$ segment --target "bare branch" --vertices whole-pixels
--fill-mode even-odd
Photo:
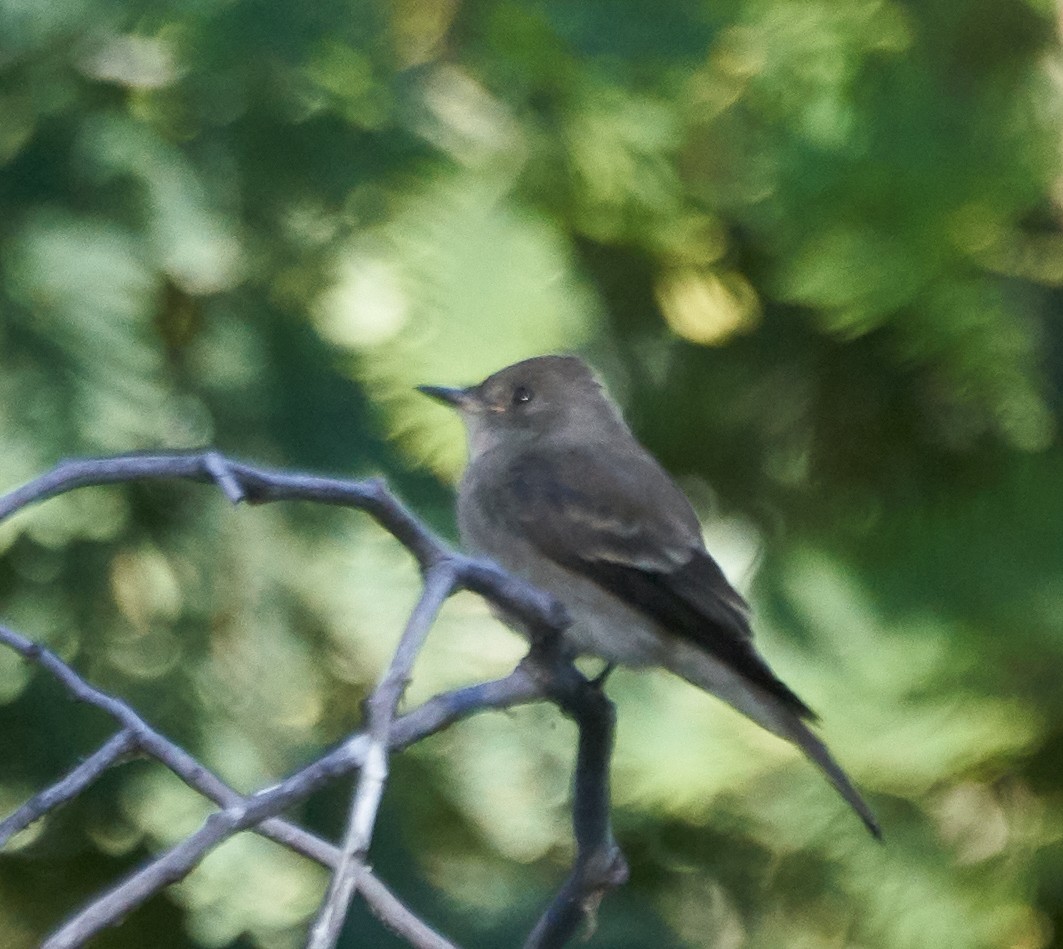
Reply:
[[[443,603],[453,590],[455,577],[452,569],[445,564],[428,571],[423,593],[409,620],[392,661],[367,704],[369,745],[352,802],[340,860],[335,870],[327,895],[317,919],[311,928],[308,949],[330,949],[336,944],[352,898],[363,871],[388,773],[387,757],[392,725],[399,701],[409,679],[414,662]]]
[[[0,624],[0,642],[49,672],[78,700],[101,709],[114,718],[123,728],[123,732],[134,736],[136,748],[142,753],[157,759],[188,785],[215,802],[227,806],[244,799],[241,795],[174,742],[157,732],[126,703],[93,687],[51,651]],[[307,852],[288,839],[280,840],[263,827],[262,832],[313,859],[319,859],[314,853]],[[66,801],[68,797],[56,798],[49,810]],[[39,798],[54,790],[54,785]],[[3,823],[15,820],[14,814]]]
[[[374,914],[386,926],[397,935],[404,938],[416,949],[459,949],[456,945],[443,937],[428,926],[409,910],[373,873],[369,868],[364,868],[358,882],[358,889]]]
[[[607,891],[628,881],[628,866],[611,832],[609,774],[615,724],[615,709],[598,684],[589,682],[572,667],[558,666],[558,671],[551,681],[551,696],[565,712],[576,720],[579,736],[573,795],[573,825],[577,851],[573,868],[568,879],[542,916],[525,943],[525,949],[557,949],[569,941],[581,925],[586,924],[589,934],[595,929],[597,909]]]
[[[443,558],[454,563],[458,585],[480,594],[537,629],[559,631],[568,623],[564,609],[554,598],[486,561],[480,561],[455,553],[406,509],[378,478],[362,482],[282,472],[229,461],[215,451],[189,453],[168,453],[61,461],[53,470],[0,498],[0,522],[21,509],[77,488],[144,480],[181,479],[205,483],[221,483],[229,498],[241,498],[253,504],[290,500],[304,500],[362,510],[371,516],[410,551],[424,571]]]
[[[51,672],[79,699],[111,713],[126,726],[67,776],[33,798],[0,823],[0,848],[17,832],[74,797],[109,767],[137,749],[158,759],[193,788],[222,807],[242,803],[245,798],[168,739],[155,732],[126,704],[93,688],[50,651],[0,626],[0,641]],[[451,945],[414,915],[371,871],[365,870],[358,887],[372,910],[383,922],[419,949],[444,949]],[[339,848],[280,818],[270,818],[254,828],[256,832],[323,865],[335,868],[339,860]],[[492,682],[470,689],[436,697],[424,707],[422,731],[426,735],[477,709],[477,697],[461,697],[466,690],[485,695],[485,707],[491,707]],[[520,701],[519,675],[506,679],[519,687],[511,692]],[[408,743],[417,740],[415,731]]]
[[[103,929],[118,922],[157,891],[183,878],[212,850],[234,835],[284,811],[335,778],[360,766],[364,761],[369,739],[364,735],[357,735],[279,784],[236,802],[211,815],[200,829],[132,874],[69,921],[45,943],[45,949],[78,946]],[[421,737],[413,720],[415,712],[397,721],[392,733],[392,747],[401,747]],[[528,694],[518,686],[512,692],[512,702],[507,703],[496,693],[497,707],[528,701]],[[480,709],[466,704],[459,709],[467,714]],[[508,677],[505,681],[519,683],[519,679]],[[440,715],[434,721],[444,721]]]
[[[247,799],[166,738],[154,731],[128,705],[90,686],[52,652],[0,625],[0,641],[53,674],[76,698],[107,711],[126,726],[125,731],[136,736],[138,747],[170,768],[190,786],[224,808],[245,806]],[[507,677],[440,694],[395,721],[389,739],[390,750],[402,749],[478,711],[510,707],[542,699],[544,694],[537,676],[523,663]],[[405,935],[416,946],[442,946],[439,936],[407,910],[399,913],[402,904],[367,870],[360,879],[359,888],[373,909],[392,929]],[[339,860],[339,849],[291,823],[272,816],[253,827],[255,831],[326,866],[335,867]],[[299,800],[327,782],[357,769],[363,763],[369,739],[359,733],[305,770],[320,770],[320,776],[311,776],[306,793],[294,799]],[[19,829],[70,798],[57,796],[50,807],[42,809],[34,803],[54,791],[54,786],[14,813],[3,825],[19,823]],[[34,812],[28,821],[21,818],[32,804]],[[273,813],[283,811],[288,804],[280,804]],[[420,932],[416,940],[408,934]]]
[[[235,505],[246,499],[245,491],[232,472],[230,464],[221,454],[214,451],[208,451],[203,457],[204,470],[211,476],[229,500]]]
[[[127,729],[117,733],[94,753],[60,780],[35,796],[0,823],[0,849],[4,846],[14,835],[45,815],[78,795],[93,783],[104,771],[136,749],[137,741],[135,733]]]
[[[137,749],[157,759],[191,787],[220,805],[229,807],[246,799],[173,742],[156,731],[125,703],[92,687],[54,653],[0,624],[0,642],[49,672],[77,699],[107,712],[136,737]],[[398,719],[390,731],[389,750],[400,750],[444,729],[459,720],[482,710],[501,709],[540,700],[544,697],[543,688],[526,663],[521,663],[509,676],[437,695]],[[301,830],[298,835],[274,829],[287,824],[282,821],[268,821],[259,828],[267,836],[322,864],[333,866],[336,860],[323,854],[336,849]],[[357,769],[364,759],[365,735],[355,734],[338,750],[318,760],[328,773],[324,780],[331,780]],[[324,852],[306,838],[311,838],[328,850]],[[52,807],[64,802],[57,800]]]
[[[591,923],[603,893],[626,880],[627,867],[609,829],[609,771],[615,711],[595,683],[588,683],[560,650],[558,635],[568,622],[563,608],[547,595],[490,564],[452,552],[377,480],[357,482],[272,471],[229,461],[214,451],[66,461],[36,480],[0,498],[0,520],[33,503],[82,486],[161,478],[177,478],[217,484],[233,503],[305,500],[355,508],[367,512],[413,554],[425,574],[426,586],[389,667],[370,700],[368,728],[274,786],[246,798],[152,728],[128,705],[88,684],[53,653],[0,625],[0,641],[49,671],[75,697],[115,717],[122,729],[91,757],[0,824],[7,837],[78,793],[106,769],[133,751],[152,756],[221,808],[196,832],[141,867],[70,919],[45,942],[46,947],[80,946],[167,885],[184,877],[215,847],[241,830],[253,830],[334,869],[333,882],[312,936],[321,949],[333,946],[354,891],[359,891],[384,923],[420,949],[453,949],[452,945],[409,911],[366,866],[366,856],[386,779],[388,753],[405,747],[475,712],[549,699],[576,720],[579,730],[573,820],[578,852],[571,875],[525,944],[538,949],[563,946],[585,920]],[[395,713],[416,656],[443,601],[457,588],[471,589],[520,620],[533,631],[533,650],[508,677],[439,695],[397,719]],[[342,850],[277,816],[328,782],[361,768]]]

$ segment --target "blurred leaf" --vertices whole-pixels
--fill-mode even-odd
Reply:
[[[758,644],[774,667],[822,716],[822,734],[880,812],[888,844],[877,848],[798,753],[699,692],[660,673],[619,670],[609,684],[620,710],[614,777],[617,834],[632,863],[632,883],[603,904],[597,946],[1050,948],[1063,930],[1062,849],[1063,494],[1060,173],[1061,97],[1057,9],[1044,3],[774,0],[470,3],[208,0],[173,4],[0,0],[0,480],[6,490],[70,455],[204,445],[280,467],[385,475],[439,532],[454,536],[451,491],[464,446],[459,422],[412,390],[417,383],[467,384],[520,357],[573,348],[592,358],[643,439],[693,494],[714,552],[754,604]],[[4,621],[47,643],[243,789],[271,783],[359,725],[360,703],[385,665],[419,588],[416,568],[392,540],[360,515],[306,506],[235,510],[204,486],[150,484],[74,492],[0,525],[0,595]],[[517,945],[568,865],[572,727],[550,708],[470,721],[397,759],[373,858],[390,885],[463,946]],[[25,946],[203,815],[202,803],[145,764],[123,766],[0,855],[0,945]],[[248,835],[101,940],[109,946],[296,946],[324,885],[320,871]],[[48,678],[0,655],[0,800],[13,807],[91,752],[109,724],[64,700]],[[511,669],[524,645],[469,594],[450,602],[418,665],[406,701]],[[348,805],[338,786],[309,801],[301,818],[334,837]],[[352,945],[400,945],[360,906],[343,937]]]

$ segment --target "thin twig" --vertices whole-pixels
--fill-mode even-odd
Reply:
[[[51,652],[0,625],[0,641],[48,670],[77,698],[108,712],[123,729],[93,756],[0,824],[10,834],[74,795],[133,749],[158,759],[186,782],[222,807],[200,829],[126,878],[70,919],[44,944],[49,949],[80,945],[119,920],[155,892],[187,875],[211,849],[241,830],[252,829],[335,870],[331,892],[323,907],[323,946],[331,946],[356,888],[384,922],[419,949],[453,949],[450,944],[413,915],[364,864],[386,776],[387,752],[403,748],[475,712],[549,698],[577,721],[580,735],[574,786],[574,827],[578,851],[571,875],[528,939],[528,947],[551,949],[563,945],[583,921],[591,921],[603,893],[624,881],[628,869],[610,831],[608,766],[612,748],[613,708],[598,688],[583,678],[555,647],[568,618],[556,600],[493,565],[454,553],[398,501],[380,480],[357,482],[274,471],[229,461],[215,451],[68,461],[0,499],[0,520],[31,504],[82,486],[165,478],[215,483],[233,503],[305,500],[359,509],[368,513],[412,553],[426,575],[426,588],[390,668],[370,701],[369,732],[356,735],[275,786],[246,798],[152,728],[125,703],[91,686]],[[419,647],[442,601],[458,587],[472,590],[521,620],[536,641],[531,653],[508,677],[439,695],[398,719],[394,713]],[[276,816],[329,781],[362,767],[343,850]]]
[[[96,781],[104,771],[137,748],[137,736],[131,729],[124,729],[113,736],[93,754],[78,765],[65,776],[20,807],[0,823],[0,849],[4,846],[14,835],[45,815],[75,797]]]
[[[246,499],[245,491],[231,470],[230,462],[219,453],[214,451],[208,451],[203,457],[204,468],[212,477],[231,503],[238,504]]]
[[[107,712],[136,737],[138,749],[166,766],[188,785],[216,803],[229,807],[246,799],[176,744],[153,729],[126,703],[91,686],[53,652],[0,624],[0,642],[50,673],[78,700]],[[528,663],[522,662],[514,671],[505,677],[439,694],[397,720],[391,731],[389,746],[391,751],[400,750],[444,729],[464,718],[483,710],[502,709],[541,700],[545,695],[538,677],[531,672]],[[267,836],[324,865],[334,866],[334,860],[322,855],[336,848],[301,830],[297,836],[274,828],[284,827],[299,830],[283,821],[268,821],[259,828]],[[348,774],[362,765],[367,738],[359,733],[350,737],[339,749],[319,759],[328,780]],[[327,849],[322,850],[311,839]]]
[[[224,808],[243,806],[247,799],[169,740],[155,731],[126,704],[92,687],[51,651],[0,625],[0,641],[55,676],[74,697],[109,713],[126,726],[122,734],[133,734],[141,751],[161,761],[190,786]],[[399,750],[443,729],[457,721],[482,710],[499,709],[543,699],[543,692],[539,680],[523,662],[509,676],[438,695],[396,720],[390,734],[390,750]],[[376,915],[419,949],[450,945],[408,910],[368,869],[359,880],[359,888]],[[273,816],[250,829],[332,869],[339,861],[339,848],[282,819]],[[368,740],[364,734],[353,735],[339,749],[314,763],[323,771],[319,785],[355,770],[363,763]],[[14,813],[0,826],[7,827],[9,821],[16,830],[43,815],[36,803],[54,793],[57,786],[51,787]],[[68,799],[57,795],[47,811]],[[28,820],[22,821],[31,805],[34,813]]]
[[[397,935],[405,939],[416,949],[459,949],[456,945],[442,936],[422,921],[375,876],[371,869],[365,867],[358,882],[358,890],[366,901],[370,909],[383,924]]]
[[[129,876],[68,921],[44,943],[45,949],[64,949],[80,945],[97,933],[118,922],[157,891],[183,878],[212,850],[234,835],[286,810],[341,774],[348,773],[363,762],[368,743],[366,735],[359,735],[291,775],[281,783],[236,802],[211,815],[200,829]],[[401,747],[420,737],[411,726],[412,713],[395,723],[391,738],[394,747]],[[530,692],[517,678],[507,677],[507,681],[513,681],[512,702],[505,703],[496,689],[494,708],[528,701]],[[470,704],[453,708],[468,714],[480,709]],[[539,690],[535,697],[542,698]]]
[[[410,551],[424,571],[445,558],[454,563],[459,585],[478,593],[538,630],[561,630],[568,622],[564,608],[552,597],[490,563],[458,555],[406,509],[381,480],[354,481],[278,471],[231,461],[213,451],[207,451],[65,460],[45,474],[0,498],[0,521],[29,506],[78,488],[145,480],[178,479],[220,484],[229,498],[239,497],[253,504],[291,500],[302,500],[362,510],[372,517]]]
[[[109,712],[127,726],[67,776],[31,799],[0,824],[0,847],[17,832],[72,798],[107,768],[135,749],[152,756],[175,772],[184,782],[220,806],[240,805],[245,798],[168,739],[157,733],[126,704],[93,688],[50,651],[1,626],[0,641],[52,673],[76,698]],[[369,869],[360,878],[359,888],[374,914],[418,949],[453,949],[452,945],[411,912]],[[280,818],[269,818],[252,830],[325,866],[334,868],[339,860],[340,849],[313,834]],[[429,734],[478,709],[478,700],[465,694],[466,689],[432,698],[412,723],[406,723],[407,744],[417,740],[418,733]],[[510,691],[515,700],[521,701],[520,675],[482,685],[493,686],[509,682],[518,687]],[[496,690],[487,689],[484,693],[488,708]],[[352,754],[351,771],[357,766],[357,754]],[[353,751],[359,746],[356,739],[348,743]]]
[[[352,801],[340,858],[318,917],[310,930],[308,949],[331,949],[337,942],[353,895],[360,881],[388,774],[388,752],[392,726],[399,701],[410,677],[414,662],[441,607],[454,588],[455,576],[452,568],[445,563],[428,571],[422,596],[411,615],[391,663],[367,703],[369,744]]]

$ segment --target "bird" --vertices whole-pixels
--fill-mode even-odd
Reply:
[[[462,388],[431,385],[418,386],[419,391],[457,410],[466,428],[469,458],[458,488],[457,515],[462,545],[555,596],[573,619],[563,635],[570,655],[596,655],[611,666],[660,666],[717,697],[770,732],[796,745],[821,771],[877,839],[881,830],[869,806],[812,728],[818,717],[774,672],[754,646],[750,608],[705,547],[699,520],[685,493],[635,437],[590,365],[572,353],[532,357],[500,369],[478,384]]]

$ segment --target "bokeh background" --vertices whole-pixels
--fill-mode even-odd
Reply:
[[[597,365],[642,439],[683,482],[701,513],[710,547],[754,604],[762,652],[823,718],[823,734],[879,811],[887,842],[876,846],[807,762],[712,699],[663,674],[618,672],[609,687],[620,708],[615,773],[616,832],[632,863],[632,883],[606,900],[593,946],[792,949],[1039,949],[1063,945],[1063,264],[1059,10],[1051,0],[520,0],[171,0],[0,0],[0,490],[17,486],[67,456],[211,445],[252,462],[354,476],[381,473],[435,529],[453,538],[452,490],[465,450],[458,421],[411,390],[416,383],[466,384],[521,356],[577,350]],[[48,644],[244,790],[268,784],[352,730],[419,589],[409,556],[359,514],[300,505],[234,510],[205,486],[158,484],[82,490],[0,525],[0,611],[6,623]],[[373,855],[377,872],[430,921],[467,947],[516,946],[563,875],[571,852],[567,802],[575,731],[552,708],[475,718],[396,758]],[[198,826],[206,807],[157,765],[126,765],[0,853],[0,947],[25,948],[126,869]],[[99,947],[297,947],[326,882],[320,870],[247,834],[214,853],[194,874],[98,940]],[[102,716],[71,703],[49,679],[0,650],[0,809],[9,810],[69,768],[110,730]],[[418,666],[408,701],[509,670],[522,648],[471,595],[451,600]],[[337,786],[295,815],[324,834],[340,829],[348,790]],[[346,945],[400,946],[359,906]]]

